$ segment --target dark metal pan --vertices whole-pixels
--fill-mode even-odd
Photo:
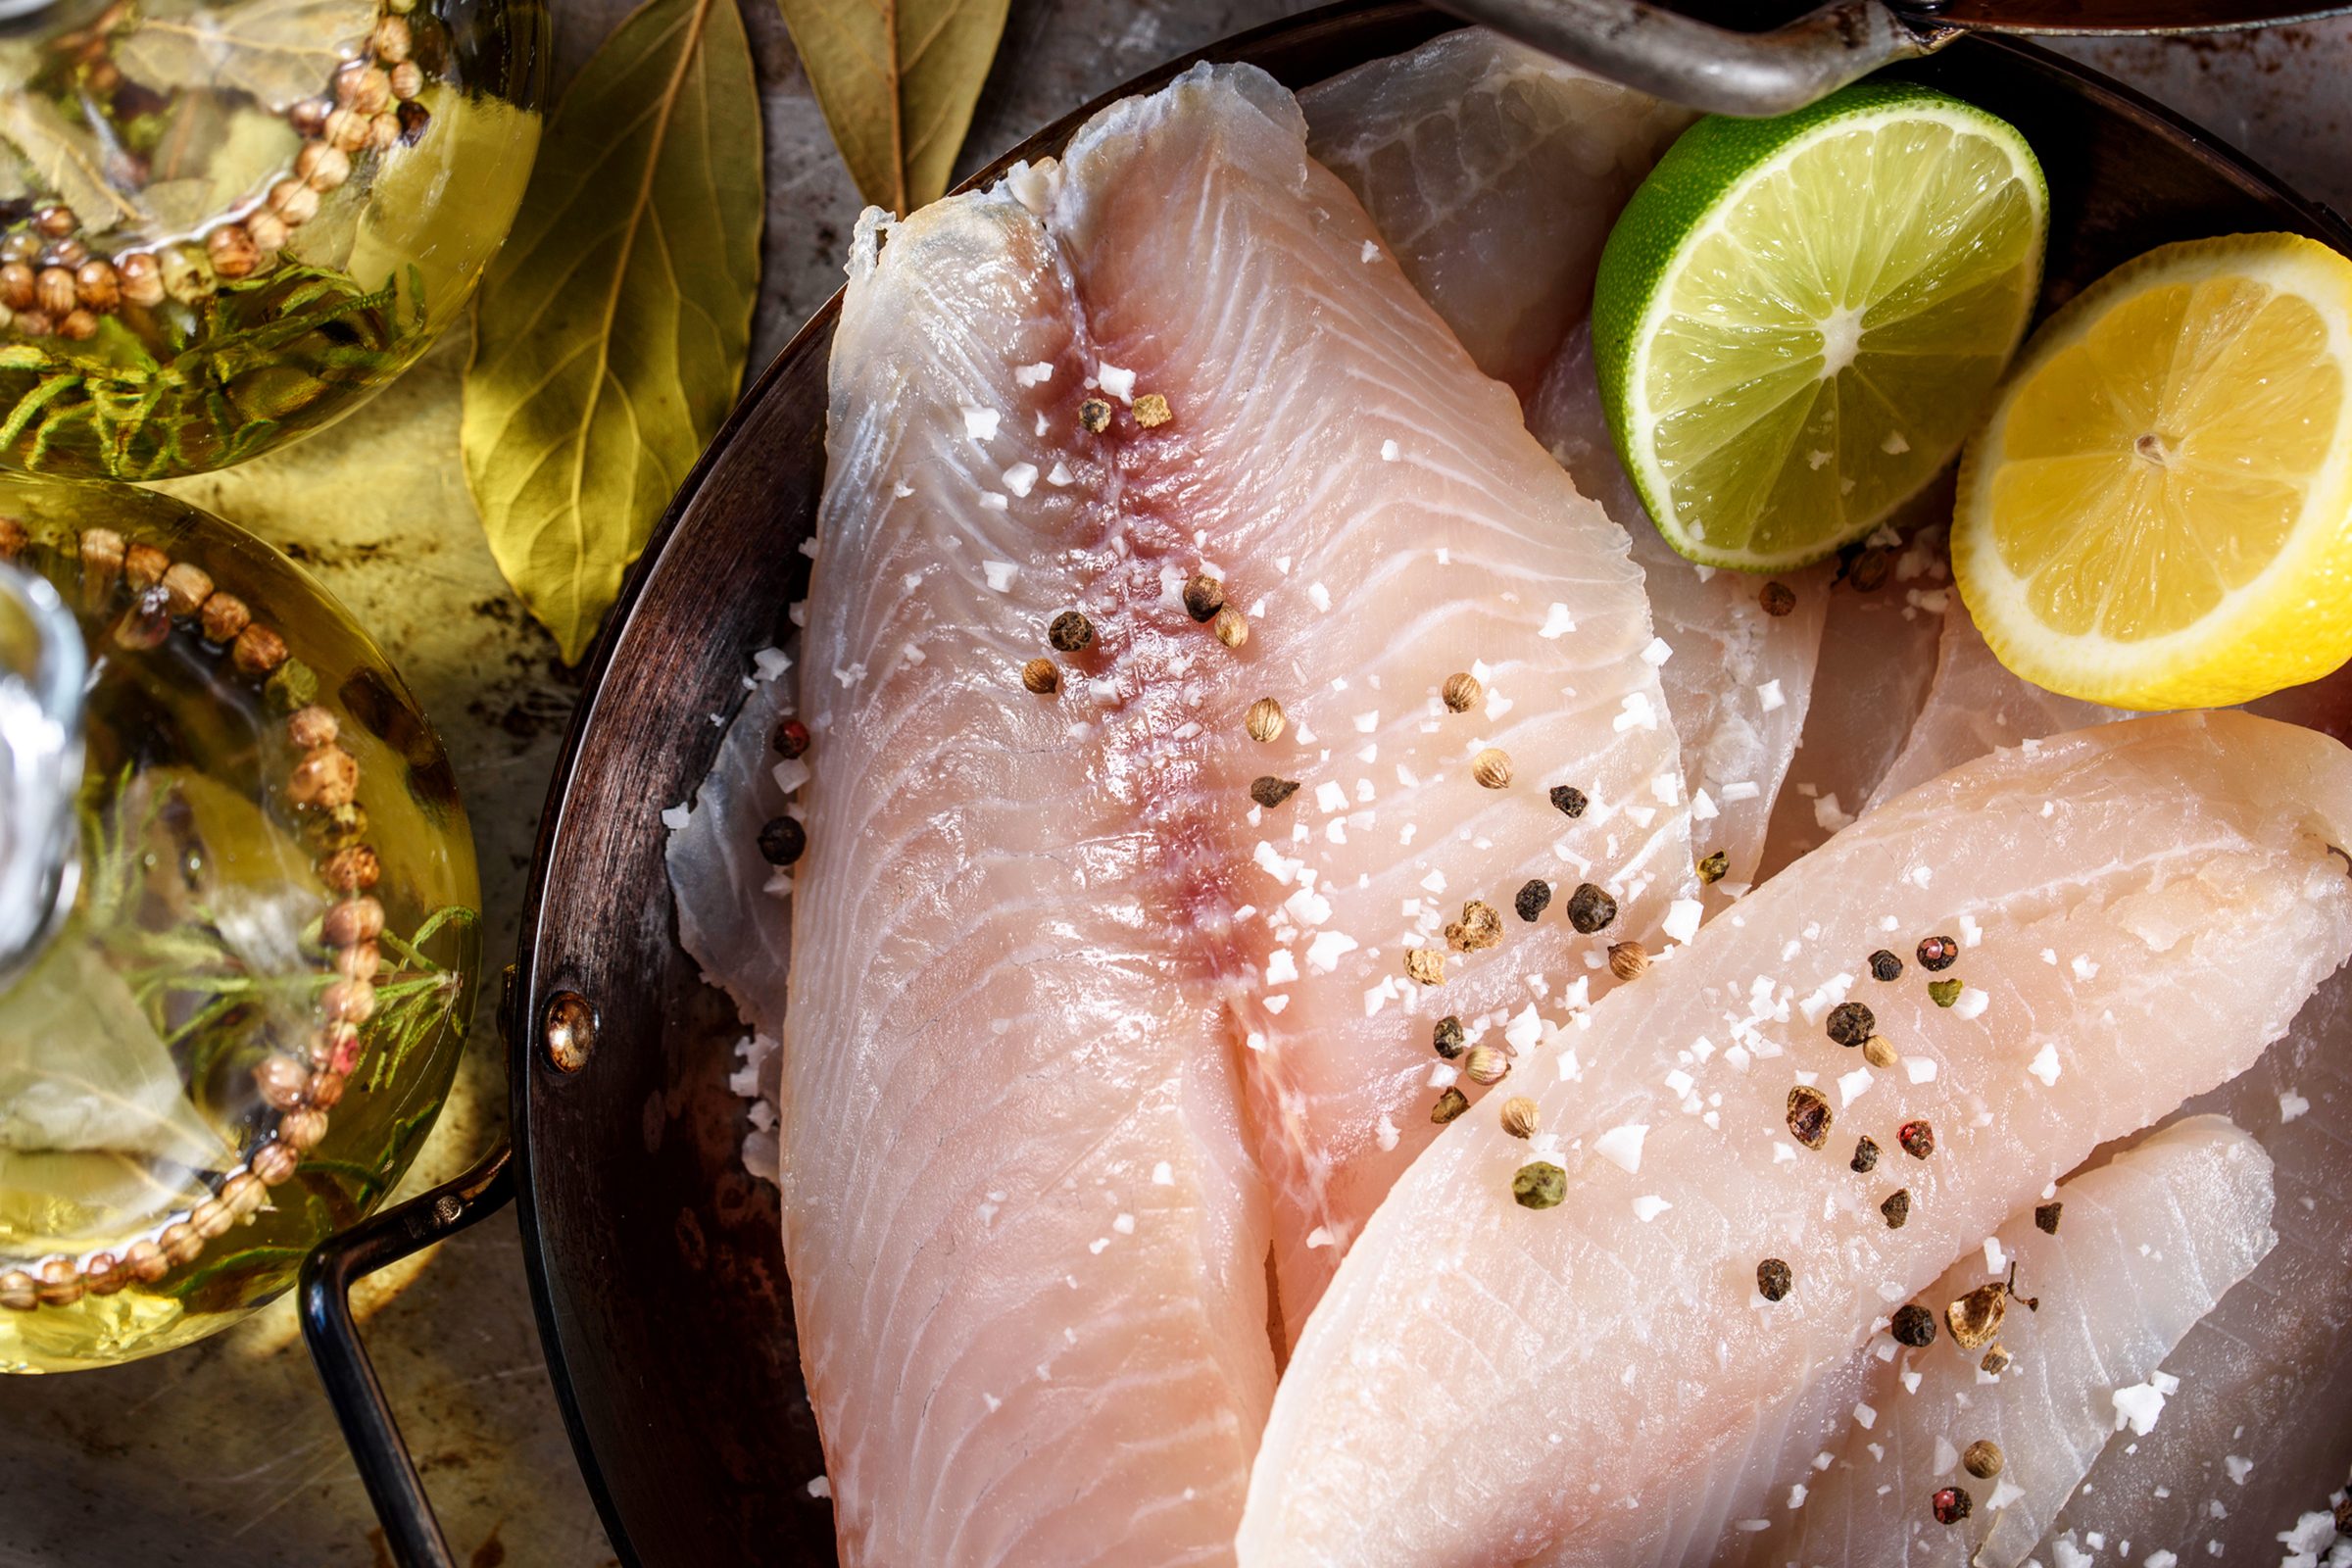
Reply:
[[[804,556],[821,491],[825,370],[838,302],[819,312],[754,386],[673,502],[601,638],[548,800],[503,1016],[510,1042],[514,1152],[325,1247],[305,1272],[305,1326],[397,1555],[410,1564],[451,1560],[344,1305],[349,1281],[516,1198],[550,1372],[585,1476],[618,1555],[627,1564],[834,1564],[832,1509],[806,1487],[823,1466],[799,1368],[774,1193],[745,1176],[738,1155],[746,1106],[726,1087],[741,1025],[677,945],[659,811],[696,791],[721,733],[701,717],[733,706],[750,654],[788,635],[784,608],[807,590]],[[2252,229],[2296,230],[2352,253],[2352,229],[2198,128],[2082,67],[2015,41],[1974,37],[1890,69],[1979,103],[2024,129],[2047,171],[2053,218],[2042,308],[2051,308],[2123,260],[2164,240]],[[1196,58],[1254,62],[1295,87],[1413,45],[1454,24],[1435,10],[1402,0],[1351,0],[1216,45]],[[1089,111],[1080,110],[999,161],[1054,153]],[[1190,58],[1127,84],[1119,94],[1155,88]]]

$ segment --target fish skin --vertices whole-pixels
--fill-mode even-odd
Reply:
[[[769,748],[776,721],[793,710],[796,682],[774,678],[755,683],[729,723],[710,772],[695,793],[685,825],[669,834],[664,846],[664,866],[672,889],[680,945],[697,960],[706,981],[724,989],[744,1022],[771,1040],[780,1038],[789,962],[789,916],[770,884],[793,873],[767,864],[757,847],[763,824],[779,815],[799,815],[776,775],[781,761]]]
[[[1825,564],[1779,575],[1795,599],[1792,610],[1778,618],[1764,613],[1759,596],[1766,578],[1746,573],[1703,568],[1675,554],[1649,518],[1611,443],[1591,355],[1590,322],[1580,322],[1570,334],[1528,409],[1528,427],[1568,470],[1582,492],[1597,501],[1628,534],[1633,559],[1642,567],[1655,631],[1674,651],[1660,671],[1679,741],[1686,786],[1693,805],[1693,850],[1702,856],[1719,849],[1728,857],[1727,880],[1709,891],[1710,912],[1723,906],[1725,884],[1737,888],[1758,881],[1768,824],[1805,725],[1831,595],[1833,567]],[[1726,799],[1727,786],[1752,784],[1758,794],[1745,800]],[[1769,709],[1762,694],[1768,683],[1777,684],[1781,705]]]
[[[2352,824],[2352,757],[2325,737],[2238,713],[2139,718],[1982,760],[1895,800],[1705,928],[1673,965],[1605,999],[1579,1045],[1591,1064],[1538,1094],[1548,1128],[1580,1144],[1624,1123],[1650,1127],[1638,1176],[1582,1151],[1564,1154],[1580,1201],[1539,1213],[1512,1204],[1509,1181],[1527,1152],[1477,1112],[1454,1124],[1399,1183],[1347,1261],[1292,1358],[1260,1447],[1239,1543],[1244,1566],[1660,1562],[1727,1528],[1749,1433],[1821,1370],[1843,1364],[1874,1315],[1927,1286],[1955,1256],[2092,1151],[2245,1068],[2352,947],[2352,891],[2326,849]],[[1805,1153],[1780,1134],[1783,1098],[1800,1065],[1833,1085],[1849,1060],[1798,1015],[1762,1033],[1793,1059],[1759,1057],[1741,1074],[1719,1049],[1693,1092],[1724,1095],[1718,1134],[1659,1091],[1686,1041],[1724,1024],[1749,975],[1780,975],[1798,998],[1835,973],[1858,976],[1887,915],[1901,934],[1945,929],[1967,912],[1984,926],[1954,976],[1999,981],[1991,1006],[1978,1018],[1929,1004],[1921,977],[1885,987],[1857,978],[1885,1032],[1940,1068],[1923,1085],[1881,1078],[1841,1114],[1832,1140],[1869,1131],[1886,1150],[1876,1181],[1856,1182],[1836,1152]],[[1768,1316],[1753,1290],[1756,1258],[1783,1255],[1814,1290]],[[1900,1117],[1934,1120],[1938,1150],[1915,1166],[1889,1137]],[[2096,976],[2082,979],[2035,956],[2052,943],[2101,956]],[[1914,1193],[1908,1226],[1887,1230],[1875,1203],[1898,1183]],[[2026,1072],[2044,1044],[2066,1043],[2053,1087]],[[1813,956],[1791,970],[1783,937],[1814,923]],[[1633,1204],[1643,1194],[1681,1201],[1643,1222]]]
[[[1464,28],[1316,83],[1300,94],[1313,155],[1353,189],[1412,281],[1446,320],[1483,370],[1526,395],[1534,389],[1568,330],[1589,309],[1599,254],[1616,216],[1670,143],[1696,118],[1690,112],[1601,79],[1481,28]]]
[[[1101,715],[1102,734],[1071,733],[1077,705],[1034,698],[1016,672],[1105,553],[1102,517],[1083,499],[1105,482],[1102,462],[1084,444],[1031,434],[1034,412],[1068,431],[1081,394],[1075,310],[1043,225],[1002,190],[945,201],[895,224],[861,220],[832,358],[827,487],[804,642],[802,711],[812,729],[809,840],[796,899],[782,1105],[784,1236],[808,1387],[825,1442],[843,1562],[878,1565],[1227,1562],[1244,1474],[1274,1381],[1264,1318],[1268,1201],[1250,1157],[1227,1032],[1134,799],[1138,769],[1192,767],[1183,748],[1153,736],[1153,704]],[[1018,514],[981,506],[1018,461],[1072,463],[1082,483],[1036,488]],[[1125,625],[1121,661],[1164,660],[1173,630],[1161,616]],[[964,408],[1004,411],[986,443],[970,437]],[[1014,367],[1054,364],[1051,382],[1020,387]],[[1018,567],[997,592],[985,562]]]
[[[1199,909],[1251,1090],[1263,1162],[1275,1186],[1281,1316],[1295,1335],[1348,1243],[1434,1128],[1431,1025],[1447,1012],[1470,1025],[1538,1009],[1534,1027],[1566,1022],[1576,989],[1596,972],[1601,940],[1573,933],[1563,907],[1580,879],[1611,887],[1621,911],[1605,938],[1647,937],[1692,874],[1686,818],[1655,792],[1681,785],[1657,672],[1638,657],[1652,635],[1640,578],[1618,530],[1525,431],[1509,390],[1484,377],[1392,261],[1360,259],[1374,228],[1347,187],[1308,158],[1297,104],[1261,73],[1197,70],[1161,93],[1109,109],[1072,142],[1049,215],[1085,307],[1092,353],[1169,400],[1172,422],[1116,443],[1117,523],[1149,590],[1165,594],[1203,558],[1218,564],[1253,630],[1235,654],[1200,636],[1195,715],[1206,728],[1186,842],[1218,881]],[[1447,952],[1446,984],[1424,990],[1403,977],[1406,948],[1446,949],[1442,930],[1474,898],[1501,912],[1502,944],[1468,956]],[[1287,734],[1263,746],[1242,734],[1243,712],[1266,695],[1289,710]],[[1481,670],[1487,696],[1470,713],[1446,713],[1438,694],[1448,674]],[[1274,811],[1247,809],[1250,780],[1266,772],[1300,780],[1299,794]],[[1478,788],[1467,763],[1487,744],[1513,759],[1509,789]],[[1555,897],[1532,926],[1512,911],[1515,892],[1529,878],[1551,881]],[[1585,789],[1594,806],[1571,822],[1545,799],[1559,782]],[[1553,603],[1566,606],[1574,630],[1544,636]],[[1649,721],[1617,728],[1628,702]]]
[[[1868,1430],[1850,1418],[1822,1450],[1801,1447],[1782,1462],[1759,1512],[1773,1527],[1757,1534],[1736,1529],[1715,1560],[1724,1568],[1791,1562],[1929,1568],[1964,1559],[1977,1568],[2019,1568],[2118,1429],[2113,1391],[2146,1382],[2166,1365],[2179,1372],[2180,1339],[2273,1249],[2273,1165],[2256,1141],[2223,1115],[2181,1118],[2060,1186],[2061,1219],[2055,1235],[2040,1232],[2032,1206],[2012,1215],[1993,1236],[2017,1265],[2017,1289],[2039,1302],[2035,1311],[2012,1302],[1997,1338],[2015,1358],[1998,1378],[1979,1374],[1979,1352],[1961,1350],[1948,1337],[1886,1361],[1866,1349],[1861,1397],[1878,1415]],[[1973,1250],[1917,1298],[1940,1317],[1947,1302],[2003,1276]],[[1929,1502],[1935,1490],[1951,1485],[1972,1493],[1970,1518],[1951,1527],[1935,1522]],[[1981,1439],[1996,1444],[2005,1459],[1997,1479],[1975,1479],[1953,1457]],[[1808,1489],[1800,1508],[1787,1504],[1799,1483]],[[1826,1470],[1813,1465],[1814,1451],[1836,1455]]]

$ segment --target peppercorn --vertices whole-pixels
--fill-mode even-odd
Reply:
[[[1463,1074],[1482,1087],[1490,1086],[1507,1076],[1510,1070],[1510,1059],[1499,1050],[1492,1046],[1481,1045],[1470,1048],[1464,1061]]]
[[[1185,586],[1182,597],[1188,614],[1198,623],[1208,623],[1225,605],[1225,596],[1222,583],[1204,574],[1196,574]]]
[[[1460,1089],[1450,1086],[1444,1090],[1433,1106],[1430,1118],[1433,1123],[1442,1126],[1457,1118],[1469,1108],[1470,1102]]]
[[[1434,950],[1406,949],[1403,963],[1405,972],[1409,978],[1424,986],[1436,986],[1445,982],[1445,959],[1443,954]]]
[[[1095,641],[1095,630],[1089,618],[1082,612],[1075,611],[1065,611],[1054,617],[1049,628],[1049,643],[1054,650],[1064,653],[1074,653],[1084,650]]]
[[[1875,1016],[1868,1006],[1859,1003],[1847,1002],[1831,1008],[1826,1021],[1827,1034],[1832,1041],[1846,1048],[1858,1048],[1875,1030]]]
[[[1433,1032],[1433,1048],[1440,1056],[1449,1060],[1459,1057],[1465,1049],[1465,1033],[1458,1017],[1449,1015],[1438,1020]]]
[[[1977,1288],[1947,1304],[1944,1320],[1955,1342],[1964,1349],[1973,1350],[1990,1341],[1997,1333],[2005,1317],[2007,1291],[2003,1283],[1993,1282]]]
[[[1595,885],[1588,882],[1579,884],[1567,902],[1567,914],[1572,927],[1581,934],[1593,934],[1609,926],[1617,917],[1618,906],[1613,897]]]
[[[1248,642],[1250,634],[1249,622],[1240,611],[1228,604],[1217,612],[1212,623],[1212,629],[1221,644],[1229,650],[1237,650]]]
[[[1873,1034],[1864,1041],[1861,1050],[1866,1061],[1870,1066],[1881,1069],[1892,1068],[1898,1059],[1896,1050],[1883,1035]]]
[[[1514,1198],[1521,1206],[1533,1209],[1546,1209],[1556,1205],[1563,1200],[1565,1192],[1565,1171],[1558,1165],[1545,1161],[1536,1161],[1522,1166],[1514,1175],[1512,1189]]]
[[[1848,580],[1857,591],[1872,592],[1884,585],[1892,566],[1892,552],[1883,547],[1871,547],[1863,550],[1853,559],[1849,571]]]
[[[1881,1211],[1889,1229],[1900,1229],[1906,1224],[1911,1205],[1911,1198],[1907,1189],[1898,1189],[1881,1203]]]
[[[1058,690],[1060,680],[1058,672],[1050,660],[1040,657],[1028,661],[1021,668],[1021,680],[1027,690],[1036,695],[1052,695]]]
[[[1932,971],[1941,971],[1956,961],[1959,950],[1958,945],[1952,937],[1939,935],[1925,939],[1918,945],[1917,956],[1922,966]]]
[[[1172,420],[1172,411],[1164,394],[1147,393],[1136,400],[1133,406],[1133,416],[1139,426],[1152,429]]]
[[[1759,595],[1760,606],[1767,614],[1777,618],[1790,613],[1795,604],[1795,593],[1784,583],[1777,580],[1771,580],[1764,584]]]
[[[1899,1307],[1892,1315],[1889,1332],[1897,1342],[1914,1348],[1923,1348],[1932,1345],[1936,1335],[1936,1327],[1934,1316],[1928,1309],[1915,1302]]]
[[[1956,1003],[1963,988],[1963,983],[1957,979],[1944,979],[1930,982],[1927,988],[1932,1001],[1937,1007],[1948,1008]]]
[[[1728,854],[1720,849],[1711,853],[1696,862],[1695,870],[1701,885],[1712,885],[1720,880],[1728,873],[1729,865]]]
[[[2034,1211],[2035,1224],[2044,1234],[2055,1235],[2058,1231],[2063,1204],[2058,1200],[2037,1205]]]
[[[1246,712],[1245,729],[1251,739],[1263,743],[1268,743],[1280,738],[1287,728],[1287,715],[1279,703],[1271,698],[1262,698],[1255,701]]]
[[[1530,879],[1518,890],[1513,904],[1521,920],[1532,923],[1538,920],[1551,900],[1552,890],[1548,883],[1540,879]]]
[[[1849,1164],[1851,1170],[1856,1173],[1867,1173],[1875,1169],[1880,1155],[1880,1148],[1873,1139],[1866,1135],[1859,1138]]]
[[[1258,806],[1269,808],[1278,808],[1293,796],[1300,786],[1297,781],[1266,775],[1254,779],[1250,788],[1250,797]]]
[[[1499,1113],[1499,1125],[1508,1136],[1524,1140],[1532,1137],[1540,1125],[1540,1108],[1534,1100],[1524,1096],[1513,1096],[1504,1101]]]
[[[1938,1489],[1933,1494],[1932,1503],[1934,1515],[1937,1522],[1948,1526],[1968,1518],[1972,1509],[1972,1498],[1965,1489],[1955,1486]]]
[[[1969,1445],[1962,1454],[1962,1463],[1969,1473],[1978,1479],[1988,1480],[1997,1477],[2004,1467],[2004,1455],[1998,1446],[1987,1440],[1978,1440]]]
[[[1891,982],[1899,978],[1904,968],[1902,960],[1889,950],[1880,949],[1871,954],[1868,962],[1873,978],[1881,982]]]
[[[1612,944],[1607,951],[1608,966],[1615,977],[1623,981],[1631,981],[1646,971],[1649,961],[1645,948],[1638,941],[1629,941]]]
[[[1897,1129],[1898,1143],[1905,1152],[1918,1159],[1926,1159],[1934,1152],[1936,1145],[1935,1134],[1931,1123],[1924,1118],[1902,1122]]]
[[[796,862],[805,851],[807,843],[806,830],[800,822],[789,816],[779,816],[768,821],[760,829],[758,840],[760,851],[768,863],[780,866]]]
[[[1552,787],[1548,793],[1549,800],[1555,808],[1571,818],[1581,817],[1589,804],[1588,798],[1582,791],[1570,786],[1561,785]]]
[[[1102,399],[1089,397],[1080,405],[1079,417],[1082,427],[1090,433],[1101,433],[1108,427],[1113,412],[1110,404]]]
[[[1460,953],[1483,951],[1499,944],[1502,930],[1499,914],[1489,904],[1474,900],[1464,904],[1460,920],[1447,924],[1445,932],[1449,948]]]
[[[1980,1361],[1980,1368],[1987,1374],[1996,1376],[2005,1371],[2014,1359],[2012,1353],[2002,1345],[1996,1343],[1987,1349]]]
[[[1476,707],[1483,695],[1482,683],[1470,672],[1456,672],[1446,678],[1442,687],[1442,701],[1448,710],[1455,713],[1465,712]]]
[[[1483,788],[1499,790],[1508,786],[1512,775],[1511,762],[1507,753],[1498,748],[1489,747],[1481,750],[1472,758],[1471,768],[1473,779]]]
[[[771,741],[772,749],[785,760],[795,760],[806,754],[810,744],[810,733],[805,723],[795,718],[784,718],[775,728]]]
[[[1757,1266],[1756,1273],[1758,1293],[1769,1301],[1780,1301],[1788,1296],[1793,1284],[1792,1270],[1786,1261],[1777,1257],[1763,1259]]]
[[[1787,1124],[1792,1136],[1807,1149],[1818,1150],[1824,1147],[1834,1118],[1828,1100],[1816,1088],[1799,1084],[1788,1091],[1786,1109]]]

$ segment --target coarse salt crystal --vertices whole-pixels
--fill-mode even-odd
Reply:
[[[1954,1016],[1963,1020],[1972,1020],[1980,1016],[1987,1009],[1989,1003],[1989,993],[1964,985],[1959,997],[1954,1001],[1950,1009]]]
[[[1750,781],[1736,781],[1722,786],[1721,799],[1727,803],[1740,803],[1760,798],[1761,792],[1760,785]]]
[[[1311,1250],[1332,1246],[1334,1239],[1329,1229],[1323,1226],[1315,1226],[1306,1237],[1305,1247]]]
[[[1341,956],[1358,947],[1356,941],[1344,933],[1336,931],[1324,931],[1317,934],[1310,943],[1306,957],[1307,968],[1311,972],[1331,972],[1336,969]]]
[[[1592,1148],[1593,1152],[1613,1162],[1630,1174],[1639,1172],[1643,1145],[1648,1128],[1648,1124],[1626,1124],[1611,1129],[1594,1140]]]
[[[665,828],[672,832],[683,830],[687,826],[690,816],[689,807],[682,803],[663,808],[661,813],[661,820]]]
[[[1958,917],[1957,925],[1960,945],[1964,947],[1974,947],[1982,941],[1982,927],[1973,915],[1963,914]]]
[[[1358,258],[1365,263],[1370,263],[1376,261],[1380,254],[1379,244],[1371,239],[1366,239],[1362,243]]]
[[[1007,593],[1019,568],[1013,563],[999,561],[990,561],[983,564],[983,571],[986,584],[991,590],[1000,593]]]
[[[2115,1430],[2121,1431],[2128,1425],[2135,1436],[2145,1436],[2155,1427],[2165,1406],[2166,1396],[2151,1384],[2141,1383],[2114,1390],[2110,1397],[2116,1413]]]
[[[2308,1100],[2292,1089],[2280,1094],[2278,1098],[2281,1124],[2291,1122],[2308,1112],[2311,1107]]]
[[[1007,489],[1016,497],[1027,497],[1031,492],[1039,475],[1039,469],[1032,464],[1024,462],[1012,466],[1004,470],[1003,479]]]
[[[1853,1101],[1869,1089],[1874,1077],[1866,1067],[1858,1067],[1840,1075],[1837,1083],[1841,1097],[1840,1106],[1850,1105]]]
[[[1307,594],[1309,601],[1318,612],[1326,612],[1330,610],[1332,601],[1329,591],[1322,582],[1317,581],[1309,584]]]
[[[1162,1160],[1155,1163],[1152,1176],[1152,1184],[1156,1186],[1174,1186],[1174,1176],[1171,1162]]]
[[[1679,943],[1689,943],[1695,934],[1704,912],[1703,905],[1696,900],[1677,899],[1670,904],[1668,910],[1661,922],[1661,929],[1668,938]]]
[[[1054,374],[1054,367],[1051,362],[1040,362],[1035,364],[1016,368],[1013,372],[1016,384],[1025,387],[1032,387],[1049,381]]]
[[[1057,461],[1054,467],[1046,476],[1048,483],[1056,487],[1065,487],[1074,482],[1074,475],[1064,463]]]
[[[1702,787],[1692,795],[1690,803],[1690,816],[1695,821],[1713,820],[1719,813],[1718,808],[1706,790]]]
[[[1098,366],[1097,378],[1101,389],[1124,402],[1133,404],[1136,371],[1104,362]]]
[[[1933,1058],[1921,1056],[1910,1056],[1902,1059],[1908,1081],[1916,1085],[1935,1081],[1938,1072],[1938,1063]]]
[[[985,442],[997,436],[1001,419],[1000,412],[967,405],[960,409],[967,437],[978,442]]]
[[[1856,1403],[1852,1412],[1854,1421],[1867,1431],[1874,1428],[1878,1412],[1868,1403]]]
[[[1279,985],[1294,982],[1299,978],[1299,972],[1293,955],[1287,948],[1274,948],[1268,957],[1264,979],[1267,985]]]
[[[2061,1066],[2054,1043],[2045,1043],[2028,1067],[2029,1073],[2041,1081],[2045,1087],[2053,1087],[2061,1075]]]
[[[1642,650],[1641,659],[1646,663],[1654,667],[1661,666],[1671,659],[1673,651],[1670,645],[1661,637],[1653,636],[1652,640]]]
[[[1658,1195],[1645,1195],[1634,1200],[1633,1208],[1638,1219],[1644,1223],[1650,1222],[1659,1214],[1671,1209],[1674,1205]]]
[[[1398,443],[1393,439],[1385,439],[1381,445],[1380,455],[1383,462],[1396,462],[1400,455],[1400,449]]]
[[[1777,678],[1758,685],[1755,689],[1763,711],[1770,712],[1785,707],[1786,701],[1781,681]]]
[[[1539,630],[1539,636],[1548,640],[1554,640],[1574,630],[1575,626],[1572,615],[1564,604],[1554,602],[1549,605],[1545,618]]]

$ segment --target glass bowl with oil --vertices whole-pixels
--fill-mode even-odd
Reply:
[[[0,477],[0,1372],[63,1371],[153,1354],[221,1328],[287,1288],[310,1248],[371,1211],[406,1170],[449,1090],[479,985],[478,887],[468,827],[441,743],[397,673],[343,609],[286,558],[218,518],[144,490]]]
[[[0,468],[64,477],[149,480],[211,470],[249,459],[348,414],[411,364],[459,314],[512,222],[537,147],[547,22],[542,0],[13,0],[0,6]]]

